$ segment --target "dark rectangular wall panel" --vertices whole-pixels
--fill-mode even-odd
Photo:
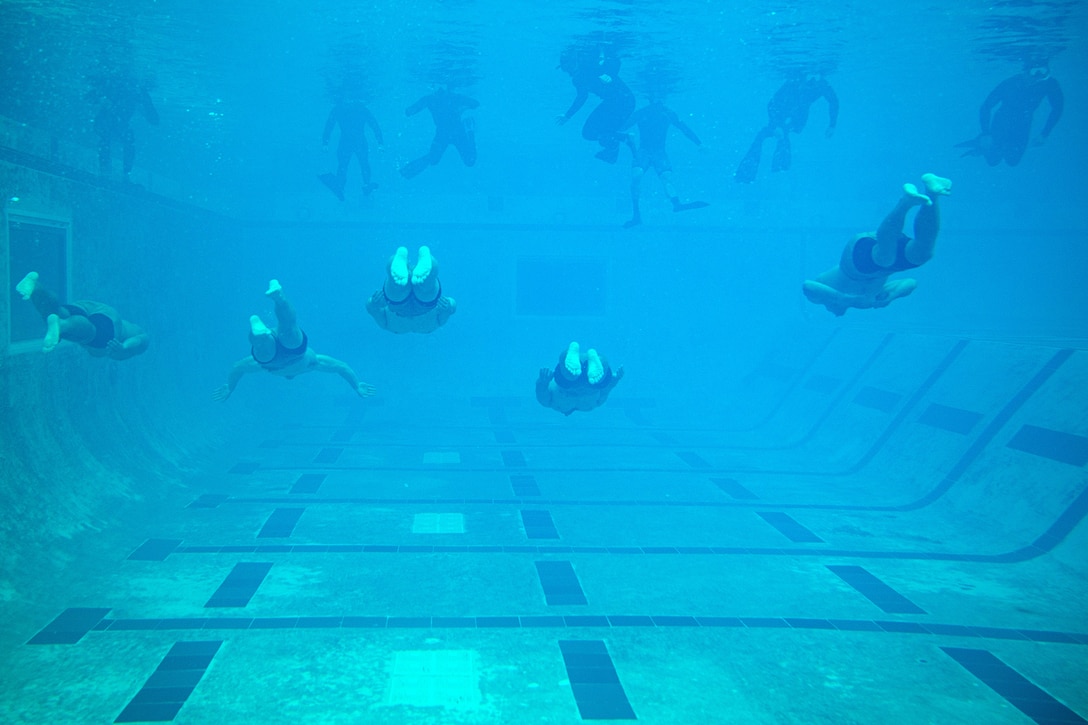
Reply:
[[[604,642],[600,640],[560,640],[559,644],[575,701],[583,720],[635,720],[636,716],[625,693]]]
[[[870,386],[864,386],[854,398],[854,402],[860,405],[888,413],[895,409],[899,402],[903,398],[901,394]]]
[[[536,566],[541,585],[548,605],[586,605],[587,601],[581,588],[580,583],[569,561],[537,561]]]
[[[1008,447],[1060,462],[1080,467],[1088,463],[1088,438],[1081,436],[1025,424],[1008,443]]]
[[[973,411],[937,404],[931,404],[920,417],[918,422],[965,435],[969,433],[982,418],[982,414]]]

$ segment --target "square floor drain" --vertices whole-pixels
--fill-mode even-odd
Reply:
[[[429,651],[396,651],[389,693],[389,704],[426,707],[470,708],[478,706],[482,698],[479,688],[475,652],[470,650],[433,650]]]
[[[414,515],[412,533],[419,534],[464,534],[464,515],[459,513],[422,513]]]
[[[423,458],[423,464],[461,464],[461,458],[459,452],[425,452]]]

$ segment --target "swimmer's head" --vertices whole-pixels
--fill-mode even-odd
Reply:
[[[571,73],[578,69],[579,61],[579,52],[573,48],[568,48],[561,53],[557,68],[566,72]]]
[[[1044,80],[1049,77],[1050,73],[1048,64],[1045,60],[1039,59],[1029,59],[1024,62],[1023,67],[1023,71],[1029,75],[1034,79],[1039,80]]]

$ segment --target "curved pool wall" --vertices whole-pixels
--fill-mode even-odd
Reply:
[[[561,641],[607,642],[629,705],[648,722],[691,722],[722,702],[694,678],[651,685],[664,652],[727,670],[706,647],[750,658],[755,668],[742,710],[755,720],[801,709],[832,716],[844,701],[805,693],[804,683],[781,685],[782,698],[767,695],[774,669],[761,650],[797,652],[820,646],[833,663],[856,656],[862,669],[905,667],[921,642],[970,669],[967,650],[988,652],[1030,679],[1043,693],[1084,716],[1088,629],[1084,613],[1088,499],[1088,352],[1071,311],[1023,317],[1008,334],[974,335],[952,315],[919,331],[899,309],[846,325],[816,315],[793,297],[776,309],[753,305],[769,287],[791,295],[802,269],[774,261],[805,249],[802,238],[789,253],[768,244],[775,232],[686,231],[682,257],[669,230],[641,235],[637,247],[608,229],[506,223],[405,226],[413,240],[431,239],[461,313],[433,339],[388,338],[370,327],[360,310],[397,235],[396,224],[246,222],[142,190],[104,185],[72,168],[9,155],[0,165],[0,187],[25,211],[71,221],[74,295],[108,300],[154,336],[147,354],[122,364],[92,359],[73,347],[3,354],[1,592],[9,622],[0,645],[19,672],[20,695],[4,695],[5,719],[110,721],[132,703],[172,642],[212,640],[228,644],[176,719],[187,723],[258,715],[263,723],[377,706],[374,722],[403,722],[427,703],[390,700],[386,669],[395,653],[426,648],[421,636],[447,638],[470,619],[495,631],[452,638],[493,676],[503,663],[549,680],[567,676],[575,688],[540,688],[536,707],[575,722],[584,702]],[[245,318],[267,310],[260,295],[272,275],[284,278],[316,347],[350,361],[380,394],[359,402],[336,380],[245,380],[227,405],[209,400],[230,362],[246,354]],[[627,366],[629,377],[604,409],[584,418],[563,419],[535,406],[530,389],[537,367],[551,364],[573,329]],[[605,307],[550,317],[537,308],[550,298],[517,270],[550,255],[606,273]],[[951,723],[981,711],[998,721],[1020,722],[1024,699],[944,685],[948,673],[913,674],[914,713],[943,711]],[[265,591],[215,625],[205,603],[233,565],[267,563]],[[351,696],[296,691],[291,669],[341,667],[352,657],[369,685]],[[466,534],[446,553],[419,548],[406,520],[428,510],[463,515]],[[550,583],[534,561],[571,561],[588,604],[573,608],[547,603]],[[500,677],[475,721],[511,717],[538,695]],[[696,265],[732,241],[731,263],[767,272],[716,285],[691,269],[727,274],[727,263]],[[232,677],[261,660],[270,668],[241,694],[230,695]],[[253,548],[286,517],[289,552]],[[560,541],[537,541],[528,511],[544,510]],[[838,650],[874,620],[879,631],[849,656]],[[363,655],[355,617],[382,621]],[[275,643],[256,631],[256,619],[293,630]],[[335,560],[328,546],[392,546]],[[288,714],[272,707],[284,686],[298,699]],[[71,685],[122,654],[127,665]],[[917,606],[897,613],[882,583]],[[46,664],[50,648],[67,648],[67,663]],[[14,294],[0,296],[0,326],[6,323]],[[511,653],[528,641],[541,659]],[[307,659],[316,648],[330,653],[324,665]],[[922,291],[902,305],[932,305]],[[623,617],[649,617],[652,633]],[[373,580],[397,582],[378,595]],[[755,639],[735,642],[734,625]]]

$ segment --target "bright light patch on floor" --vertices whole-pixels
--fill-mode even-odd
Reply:
[[[389,704],[422,707],[470,708],[478,706],[482,699],[478,684],[477,654],[470,650],[436,650],[432,651],[401,651],[396,653],[389,693]]]
[[[461,464],[461,459],[460,454],[456,452],[425,452],[423,458],[424,464]]]
[[[464,533],[464,515],[459,513],[422,513],[414,515],[412,533],[419,534],[447,534],[451,533],[460,534]]]

